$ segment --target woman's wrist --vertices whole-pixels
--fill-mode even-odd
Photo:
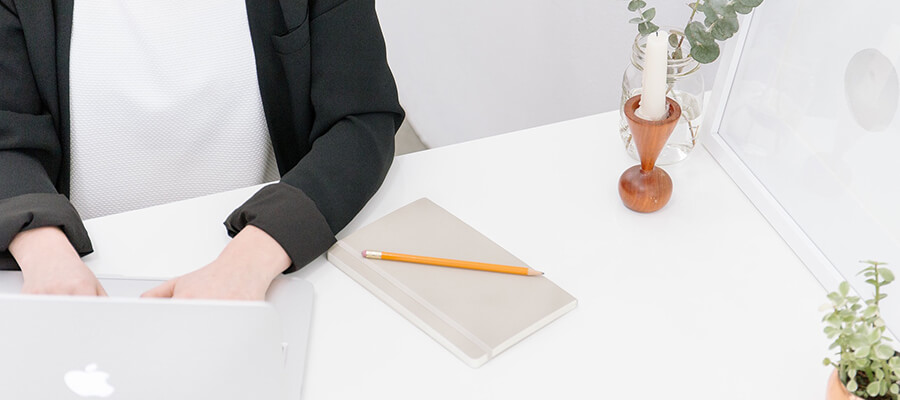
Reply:
[[[9,246],[9,251],[16,260],[25,275],[35,268],[48,265],[59,265],[61,261],[73,261],[80,260],[80,256],[71,244],[63,231],[59,227],[42,227],[22,232],[16,235]]]
[[[255,275],[270,282],[274,279],[291,265],[291,259],[279,243],[264,231],[252,225],[247,225],[226,247],[219,256],[219,260],[225,264],[249,269]]]

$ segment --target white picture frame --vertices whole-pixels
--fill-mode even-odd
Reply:
[[[885,215],[884,208],[874,211],[866,207],[854,191],[860,190],[845,183],[842,177],[825,163],[806,163],[801,176],[826,184],[833,183],[834,192],[823,196],[812,192],[801,183],[788,181],[791,174],[772,172],[796,169],[797,158],[817,159],[816,149],[809,149],[810,154],[791,153],[780,149],[764,149],[766,145],[783,145],[791,140],[760,141],[763,148],[753,148],[758,153],[765,153],[766,165],[761,167],[760,160],[748,155],[747,143],[753,140],[736,140],[756,132],[739,132],[744,126],[728,122],[751,96],[743,96],[740,92],[751,85],[744,84],[751,69],[778,66],[784,53],[761,47],[753,34],[771,34],[773,23],[767,19],[779,12],[778,18],[793,24],[797,22],[784,15],[784,10],[789,8],[804,16],[804,7],[847,9],[836,3],[807,0],[780,0],[780,4],[766,2],[753,14],[743,17],[739,33],[724,45],[721,63],[701,131],[701,140],[705,147],[783,238],[827,291],[835,290],[841,281],[847,280],[860,295],[869,296],[872,289],[857,272],[863,267],[858,261],[870,258],[900,266],[900,244],[896,235],[898,228],[894,215]],[[829,39],[853,41],[834,53],[833,66],[827,65],[818,69],[819,73],[796,68],[799,79],[814,79],[816,85],[850,85],[852,74],[848,66],[845,81],[833,82],[822,78],[836,76],[856,45],[863,51],[868,45],[866,37],[854,38],[853,26],[844,26]],[[886,128],[887,132],[864,132],[838,142],[866,141],[865,145],[873,147],[872,140],[887,143],[894,140],[893,135],[900,137],[900,116],[895,116]],[[884,316],[889,326],[900,322],[900,291],[898,283],[887,288],[888,299],[883,302]],[[891,180],[891,168],[900,168],[895,161],[884,160],[884,178],[890,187],[875,189],[884,191],[884,195],[900,194],[900,177],[895,185]],[[887,40],[896,40],[897,53],[889,55],[894,66],[900,65],[900,25],[885,27]],[[851,108],[849,93],[846,99],[828,99],[835,109]],[[777,133],[786,137],[810,134],[799,128]],[[753,111],[763,119],[779,120],[780,115],[766,115],[765,107]],[[825,50],[826,44],[809,42],[801,38],[793,41]],[[773,65],[756,65],[748,66],[748,62],[760,62],[762,51]],[[792,32],[801,30],[816,22],[804,21],[805,26],[793,27]],[[822,18],[822,27],[835,24],[835,20]],[[896,7],[896,12],[885,13],[894,16],[900,14],[900,4],[881,7]],[[835,119],[848,119],[843,109]],[[842,18],[840,24],[852,24],[849,18]],[[856,169],[857,176],[862,168],[850,166],[845,169]],[[858,24],[872,23],[859,18]],[[893,91],[882,97],[894,98]],[[860,29],[858,35],[865,35],[865,29]],[[894,91],[892,84],[884,90]],[[857,117],[856,124],[864,125]],[[900,203],[896,211],[900,216]]]

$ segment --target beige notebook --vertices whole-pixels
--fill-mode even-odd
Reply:
[[[526,264],[456,217],[427,199],[423,198],[401,208],[339,241],[327,253],[328,260],[432,337],[472,367],[478,367],[514,344],[576,307],[576,299],[544,276],[523,276],[364,258],[361,253],[365,250],[372,250],[519,266]]]

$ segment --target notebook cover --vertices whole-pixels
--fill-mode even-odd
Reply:
[[[428,199],[423,198],[401,208],[339,241],[327,253],[328,260],[424,331],[472,367],[478,367],[522,339],[576,307],[576,299],[544,276],[524,276],[363,258],[364,249],[519,266],[527,265],[483,235]]]

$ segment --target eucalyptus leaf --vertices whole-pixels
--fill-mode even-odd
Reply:
[[[647,5],[645,1],[641,0],[633,0],[629,2],[628,6],[628,10],[633,12],[638,10],[646,6]]]
[[[883,283],[886,284],[892,282],[895,278],[892,272],[889,270],[885,268],[880,270],[880,274],[884,281]]]
[[[829,358],[825,358],[823,361],[823,365],[827,366],[832,364],[831,360]]]
[[[760,6],[763,2],[763,0],[736,0],[736,3],[738,3],[745,6],[753,8]]]
[[[900,394],[900,386],[897,385],[899,384],[891,384],[890,388],[890,392],[894,394]]]
[[[708,64],[713,62],[717,59],[720,54],[720,49],[718,44],[713,43],[709,45],[705,44],[698,44],[696,45],[692,44],[691,52],[691,56],[699,63],[704,64]]]
[[[703,23],[708,27],[712,26],[721,18],[717,12],[712,10],[710,10],[710,11],[704,14],[705,16]]]
[[[712,14],[716,13],[707,1],[703,1],[698,4],[697,9],[696,7],[697,12],[701,13],[705,15]]]
[[[711,32],[714,38],[721,41],[731,38],[739,29],[739,23],[736,16],[728,16],[720,19],[712,26]]]
[[[731,0],[705,0],[704,3],[705,3],[715,11],[719,12],[718,11],[729,5],[730,1]]]
[[[679,35],[674,33],[671,33],[668,38],[668,42],[671,47],[675,48],[678,46],[679,40]]]
[[[642,36],[645,36],[655,32],[659,30],[659,26],[656,25],[651,22],[646,22],[638,25],[639,31]]]
[[[640,17],[636,17],[629,20],[629,23],[634,24],[636,24],[644,22],[644,19]]]
[[[733,9],[734,9],[736,13],[745,15],[751,13],[753,9],[753,7],[745,6],[739,2],[735,2],[737,3],[733,4]]]
[[[656,10],[655,8],[651,8],[644,11],[642,15],[645,20],[649,21],[653,19],[656,15]]]
[[[692,46],[703,45],[708,45],[715,44],[715,41],[711,34],[706,31],[706,27],[701,23],[696,21],[689,24],[688,25],[685,30],[685,35]]]
[[[704,12],[707,18],[714,17],[712,18],[718,17],[719,18],[724,17],[735,16],[736,12],[733,7],[731,0],[706,0],[706,2],[709,6],[709,8],[714,12]]]
[[[856,392],[858,389],[858,385],[854,378],[854,380],[849,381],[846,386],[847,386],[847,390],[850,392]]]

